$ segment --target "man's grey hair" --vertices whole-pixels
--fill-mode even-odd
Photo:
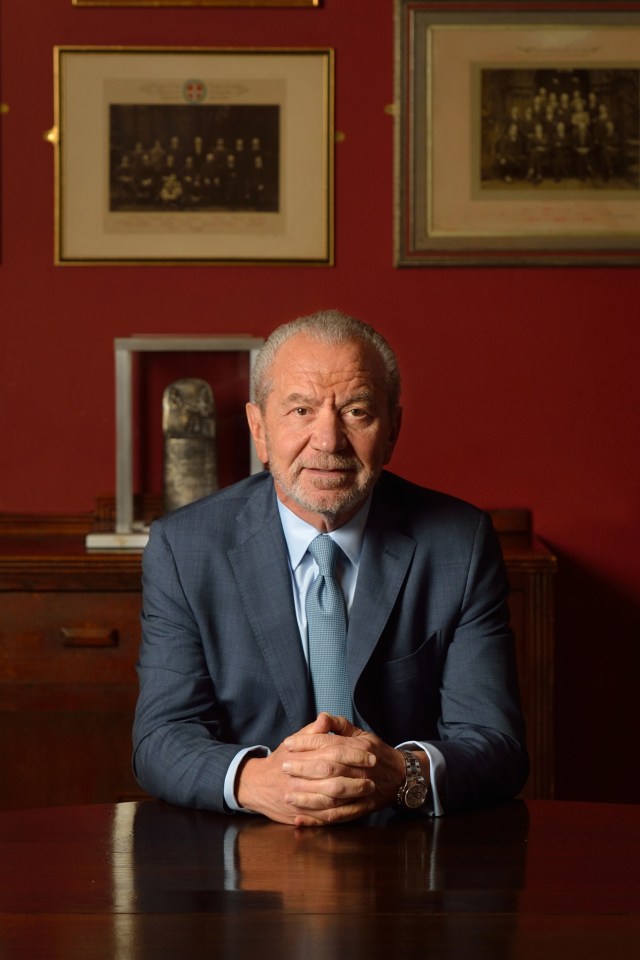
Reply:
[[[271,367],[278,351],[285,342],[298,334],[304,334],[320,342],[334,346],[357,340],[369,345],[376,351],[382,363],[391,412],[396,409],[400,402],[401,381],[399,367],[396,355],[382,335],[369,324],[335,310],[326,310],[298,318],[276,328],[268,338],[256,357],[251,376],[251,400],[263,409],[273,385],[270,376]]]

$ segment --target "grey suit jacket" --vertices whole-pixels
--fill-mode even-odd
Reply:
[[[151,794],[176,804],[224,811],[223,783],[230,762],[241,747],[260,744],[272,748],[314,718],[308,676],[295,614],[287,552],[271,476],[263,472],[154,522],[143,560],[143,637],[138,667],[140,691],[134,728],[134,770],[141,785]],[[385,471],[374,490],[348,629],[348,668],[358,718],[389,744],[417,740],[434,742],[446,759],[446,810],[498,801],[517,795],[527,776],[527,761],[512,638],[508,624],[507,583],[499,545],[488,516],[468,503],[415,485]]]

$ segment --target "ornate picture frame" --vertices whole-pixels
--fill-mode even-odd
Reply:
[[[110,47],[60,47],[55,48],[55,171],[56,193],[55,258],[56,265],[160,264],[333,264],[333,135],[334,58],[332,49],[294,48],[289,49]]]
[[[397,266],[504,265],[640,265],[640,3],[491,2],[396,0],[396,184],[395,261]]]
[[[281,7],[317,7],[321,6],[321,0],[72,0],[72,5],[80,7]]]

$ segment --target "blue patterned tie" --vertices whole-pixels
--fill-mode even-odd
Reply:
[[[309,665],[317,712],[324,711],[353,720],[353,709],[347,674],[346,655],[347,619],[344,598],[341,587],[335,575],[336,562],[341,551],[339,546],[328,535],[319,535],[307,548],[319,567],[319,574],[309,589],[306,602],[309,648]]]

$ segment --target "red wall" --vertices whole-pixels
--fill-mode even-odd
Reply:
[[[2,15],[2,99],[11,109],[2,119],[2,220],[0,402],[0,511],[64,513],[90,511],[96,494],[114,489],[113,337],[147,332],[268,333],[278,322],[321,307],[336,306],[373,322],[397,348],[405,371],[405,425],[393,468],[419,482],[452,492],[485,506],[525,506],[533,509],[536,530],[559,554],[557,633],[558,792],[561,797],[639,801],[637,730],[640,569],[639,505],[638,276],[636,269],[396,269],[393,265],[393,120],[384,110],[393,98],[393,0],[325,0],[323,9],[77,9],[67,0],[4,0]],[[53,123],[52,48],[54,44],[258,46],[330,46],[336,49],[336,128],[346,136],[336,147],[336,264],[334,268],[184,267],[53,267],[53,151],[42,135]]]

